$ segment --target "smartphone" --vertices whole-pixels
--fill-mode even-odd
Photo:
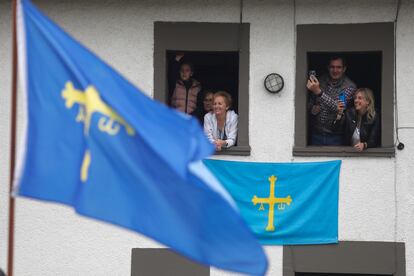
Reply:
[[[345,93],[343,92],[342,91],[339,95],[339,100],[343,102],[344,106],[344,110],[345,109],[347,104],[346,97]]]
[[[315,70],[310,70],[309,73],[308,71],[309,79],[313,80],[317,80],[316,75],[316,71]]]

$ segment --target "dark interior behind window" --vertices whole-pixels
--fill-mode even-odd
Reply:
[[[223,90],[227,92],[232,96],[233,104],[232,108],[238,114],[238,94],[239,72],[239,56],[238,52],[217,52],[168,50],[167,53],[167,59],[169,63],[174,59],[177,52],[181,52],[185,54],[182,60],[191,62],[194,67],[194,73],[193,77],[201,83],[202,89],[203,91],[208,90],[216,91]],[[167,67],[171,69],[171,66]]]

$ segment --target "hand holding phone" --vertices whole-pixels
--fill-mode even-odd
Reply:
[[[339,99],[343,104],[345,110],[347,104],[346,97],[345,93],[343,92],[341,92],[339,96]]]
[[[309,73],[309,79],[313,81],[317,81],[316,75],[316,71],[314,70],[310,70]]]

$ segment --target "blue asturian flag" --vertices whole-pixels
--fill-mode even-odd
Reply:
[[[73,207],[79,214],[105,221],[139,232],[164,244],[181,254],[201,263],[224,269],[253,274],[262,274],[266,271],[267,261],[261,246],[241,217],[234,202],[225,190],[201,162],[214,151],[214,147],[209,143],[196,120],[152,100],[70,36],[35,8],[30,1],[22,0],[18,5],[18,34],[20,82],[23,92],[23,104],[27,106],[27,124],[24,128],[24,137],[15,172],[15,194],[22,196],[62,203]]]
[[[222,183],[235,200],[244,218],[262,244],[273,245],[315,244],[338,243],[338,204],[340,161],[297,163],[268,163],[236,162],[216,160],[204,160],[205,164]]]

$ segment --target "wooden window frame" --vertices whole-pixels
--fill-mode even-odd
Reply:
[[[296,69],[295,110],[295,140],[293,151],[293,156],[331,156],[342,157],[346,156],[381,157],[395,157],[394,136],[394,80],[395,72],[394,56],[395,52],[394,37],[394,22],[385,23],[343,24],[317,24],[297,25]],[[381,147],[375,148],[370,148],[362,152],[356,152],[352,147],[342,146],[307,146],[307,120],[308,112],[306,112],[307,96],[306,82],[307,74],[307,52],[368,52],[370,51],[382,51],[381,100],[382,104],[381,117]]]
[[[366,274],[402,276],[406,276],[405,244],[401,242],[341,241],[338,244],[316,245],[283,246],[283,276],[295,276],[295,272],[321,273]]]
[[[250,155],[249,136],[249,46],[250,23],[211,23],[189,22],[154,22],[154,99],[166,103],[167,97],[167,66],[166,53],[171,50],[184,51],[204,51],[208,52],[215,51],[239,51],[239,98],[238,102],[239,120],[237,146],[216,153],[222,155]]]

